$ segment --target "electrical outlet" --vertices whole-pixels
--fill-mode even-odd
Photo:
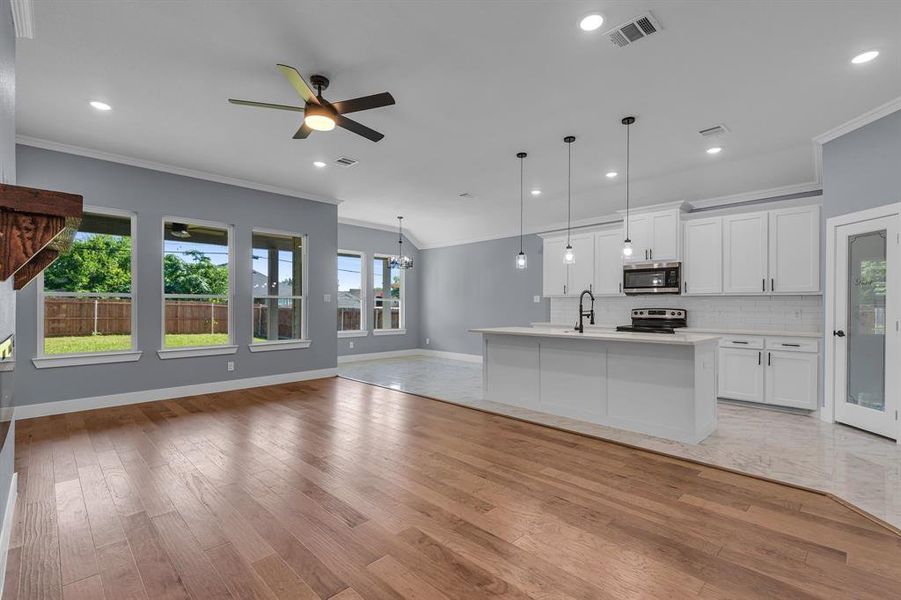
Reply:
[[[227,364],[227,371],[232,372],[235,370],[235,362],[233,361],[228,361]]]
[[[323,298],[325,303],[330,303],[331,301],[331,294],[324,294]]]
[[[541,301],[541,296],[537,295],[533,296],[533,302],[536,303],[540,303]]]
[[[430,344],[430,338],[427,337],[425,340],[425,344],[428,345]]]
[[[354,348],[354,341],[349,341],[349,348],[352,349]]]

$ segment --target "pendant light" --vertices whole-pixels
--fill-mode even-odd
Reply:
[[[523,250],[523,159],[528,156],[526,152],[520,152],[515,155],[520,161],[520,250],[515,259],[515,268],[519,270],[523,270],[527,269],[527,257]]]
[[[567,226],[567,244],[564,251],[563,262],[566,264],[575,264],[575,255],[570,241],[571,228],[571,144],[576,140],[575,136],[566,136],[563,141],[567,144],[568,148],[568,203]]]
[[[402,237],[402,216],[397,217],[399,225],[398,228],[399,232],[398,243],[398,254],[390,259],[389,266],[392,268],[409,269],[413,267],[413,259],[403,254],[402,246],[403,242]]]
[[[629,196],[630,176],[629,172],[630,164],[630,127],[636,120],[634,116],[630,116],[622,119],[621,123],[626,126],[627,130],[626,143],[626,207],[625,230],[625,236],[622,254],[625,259],[630,259],[633,253],[632,243],[629,234],[629,203],[630,199]]]

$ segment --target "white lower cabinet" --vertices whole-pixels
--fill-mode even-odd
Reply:
[[[767,338],[751,336],[726,336],[721,340],[718,355],[718,397],[737,400],[812,410],[817,409],[818,393],[818,341],[808,338]]]

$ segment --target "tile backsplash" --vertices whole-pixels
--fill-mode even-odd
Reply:
[[[674,306],[688,310],[688,327],[731,330],[771,330],[791,332],[818,332],[822,330],[823,314],[822,296],[774,296],[712,297],[668,295],[664,296],[602,297],[595,301],[595,320],[597,325],[612,326],[630,323],[630,312],[632,308],[653,307],[669,308]],[[578,298],[552,298],[550,304],[550,320],[556,324],[569,324],[576,321],[578,313]]]

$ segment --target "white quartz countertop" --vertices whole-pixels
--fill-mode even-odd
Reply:
[[[822,332],[801,332],[766,330],[728,329],[716,329],[687,327],[685,328],[679,328],[678,331],[690,334],[715,334],[719,336],[737,335],[781,337],[820,338],[823,336]],[[584,327],[586,331],[599,332],[615,332],[615,326],[601,325],[586,325]],[[546,322],[530,323],[534,328],[561,328],[572,327],[572,324],[557,324]]]
[[[567,339],[578,339],[600,341],[612,341],[663,344],[674,345],[695,345],[717,342],[721,336],[698,333],[684,333],[666,334],[623,332],[619,332],[597,328],[591,329],[586,328],[584,333],[577,332],[572,327],[558,326],[542,326],[540,327],[505,327],[470,329],[474,333]]]

